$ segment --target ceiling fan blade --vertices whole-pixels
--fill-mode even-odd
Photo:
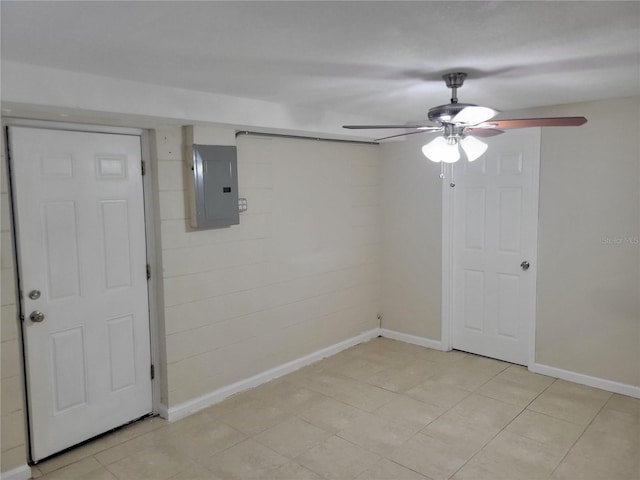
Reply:
[[[472,135],[478,137],[490,137],[498,135],[504,133],[504,131],[499,129],[491,128],[477,128],[473,127],[471,128],[467,128],[463,131],[465,135]]]
[[[418,130],[395,135],[389,136],[384,137],[375,139],[374,141],[379,141],[388,139],[393,138],[409,135],[423,133],[427,133],[431,131],[436,131],[434,130],[428,130],[420,129],[422,130]],[[437,129],[440,130],[440,128]]]
[[[441,128],[439,127],[435,127],[419,125],[344,125],[343,128],[350,129],[394,129],[398,128],[407,129],[420,129]]]
[[[513,129],[516,128],[541,127],[572,126],[579,126],[585,124],[588,120],[584,117],[551,117],[547,118],[534,118],[516,119],[494,120],[475,126],[481,128]]]

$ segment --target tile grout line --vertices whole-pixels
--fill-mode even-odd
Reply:
[[[461,470],[474,458],[503,431],[507,428],[508,425],[512,423],[515,418],[519,417],[526,408],[525,406],[519,413],[492,437],[480,448],[470,457],[455,471],[447,478],[451,478],[457,474]],[[498,372],[488,380],[478,387],[478,389],[489,382],[494,379],[503,372],[512,366],[517,365],[512,363],[508,363],[510,364],[504,369]],[[477,394],[484,397],[485,396],[479,393]],[[496,399],[492,399],[492,400],[500,401]],[[489,396],[484,398],[490,398]]]
[[[603,404],[598,411],[589,422],[585,427],[580,435],[576,439],[568,449],[562,458],[554,468],[551,474],[551,477],[566,458],[575,446],[584,435],[595,419],[602,411],[606,405],[613,396],[613,394],[610,394],[607,400]]]

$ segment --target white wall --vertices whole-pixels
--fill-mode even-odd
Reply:
[[[635,97],[536,110],[541,115],[585,115],[589,122],[580,128],[544,129],[542,134],[541,157],[536,343],[536,362],[543,364],[640,387],[640,97]]]
[[[197,231],[188,227],[184,190],[189,173],[182,162],[180,128],[157,129],[160,237],[164,285],[167,387],[166,404],[170,408],[376,327],[380,304],[378,185],[380,173],[376,147],[323,142],[242,136],[237,139],[239,195],[248,199],[248,212],[241,214],[240,225],[227,228]]]
[[[381,202],[384,243],[382,247],[383,309],[382,327],[388,329],[436,340],[441,338],[441,290],[442,182],[439,177],[440,166],[426,159],[421,152],[421,146],[434,136],[425,134],[408,137],[406,141],[385,143],[381,148],[382,164]]]

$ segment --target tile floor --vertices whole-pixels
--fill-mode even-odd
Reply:
[[[581,479],[624,480],[640,479],[640,400],[531,373],[523,367],[460,352],[442,352],[380,338],[355,347],[173,423],[152,417],[33,467],[33,476],[42,480],[144,480],[253,479],[304,480],[309,479],[408,480],[442,479],[575,480]]]

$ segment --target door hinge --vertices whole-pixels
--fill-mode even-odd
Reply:
[[[152,381],[155,377],[155,369],[153,363],[150,367],[150,375]]]
[[[146,172],[145,161],[143,160],[141,160],[141,174],[144,176]]]
[[[148,263],[146,266],[146,276],[147,280],[151,279],[151,271],[150,266]]]

